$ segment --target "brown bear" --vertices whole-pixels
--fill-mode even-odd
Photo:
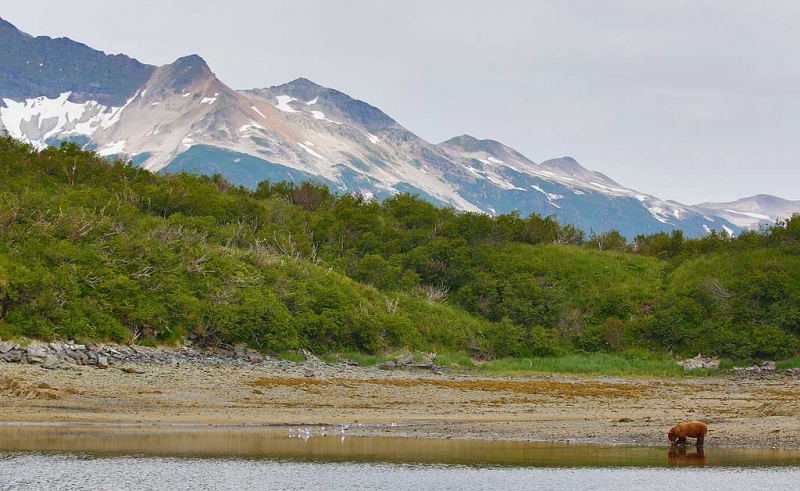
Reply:
[[[676,444],[686,445],[686,437],[696,438],[696,445],[701,447],[704,443],[704,440],[708,430],[707,424],[697,421],[684,422],[679,420],[674,427],[669,430],[668,437],[674,446]]]

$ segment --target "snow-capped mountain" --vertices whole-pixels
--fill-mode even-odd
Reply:
[[[756,229],[761,226],[773,225],[776,221],[790,218],[793,214],[800,213],[800,201],[792,201],[768,195],[761,194],[727,203],[704,203],[695,205],[695,208],[724,218],[732,223],[744,228]]]
[[[483,202],[490,212],[503,213],[533,205],[541,215],[557,215],[560,219],[584,229],[598,232],[615,229],[630,237],[640,234],[680,228],[698,235],[710,229],[733,229],[730,224],[715,217],[713,213],[703,213],[690,207],[660,199],[625,187],[601,173],[587,170],[571,157],[547,160],[538,165],[515,150],[493,140],[479,140],[465,134],[439,144],[446,151],[468,161],[469,170],[479,177],[479,182],[492,184],[494,189],[502,189],[502,193],[489,194],[489,188],[473,194],[473,202]]]
[[[409,191],[436,203],[467,211],[495,214],[518,210],[523,214],[554,215],[587,231],[600,232],[615,228],[627,236],[681,228],[691,235],[701,235],[711,229],[735,231],[750,225],[732,219],[712,206],[696,208],[665,201],[627,188],[600,173],[589,171],[568,157],[537,163],[497,141],[477,139],[466,135],[435,145],[420,138],[374,106],[301,78],[279,86],[235,92],[217,78],[202,58],[193,54],[161,67],[148,66],[123,55],[108,55],[67,39],[33,38],[0,19],[0,129],[5,128],[12,136],[39,147],[65,140],[75,141],[105,156],[121,156],[154,171],[220,172],[235,183],[254,187],[260,180],[317,180],[340,192],[357,192],[381,197]]]

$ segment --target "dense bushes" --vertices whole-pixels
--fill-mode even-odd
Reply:
[[[218,175],[201,177],[185,174],[159,176],[119,161],[109,163],[71,143],[39,152],[8,137],[0,138],[0,336],[178,343],[189,340],[206,345],[244,343],[267,352],[303,348],[321,351],[352,350],[379,352],[394,348],[470,350],[473,356],[491,358],[559,355],[575,352],[633,352],[645,350],[693,355],[700,351],[739,359],[787,357],[797,353],[800,330],[800,217],[734,239],[720,234],[689,240],[679,232],[639,236],[630,244],[616,232],[585,235],[551,217],[508,215],[494,217],[439,208],[405,193],[378,202],[348,195],[335,195],[316,183],[261,183],[255,191],[231,185]]]

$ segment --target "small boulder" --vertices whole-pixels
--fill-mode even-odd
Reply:
[[[247,352],[247,348],[246,345],[242,344],[237,344],[234,348],[235,356],[238,358],[242,358],[246,357]]]
[[[10,363],[15,363],[23,361],[23,351],[14,349],[3,354],[2,359]]]
[[[87,364],[92,365],[97,365],[98,355],[95,351],[91,350],[90,350],[86,352],[87,358]]]
[[[29,348],[26,356],[28,363],[35,364],[40,364],[45,363],[48,359],[48,355],[47,351]]]
[[[108,358],[105,356],[98,356],[96,363],[97,368],[100,369],[106,369],[109,367]]]
[[[395,362],[397,366],[403,366],[412,364],[414,362],[414,358],[413,355],[409,354],[404,356],[403,356],[396,359]]]

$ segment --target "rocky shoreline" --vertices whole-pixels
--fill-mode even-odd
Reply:
[[[129,364],[152,363],[170,364],[183,363],[190,363],[212,365],[232,365],[244,363],[262,363],[266,358],[257,351],[240,346],[233,350],[198,350],[187,347],[179,348],[161,347],[157,348],[126,345],[78,344],[70,342],[61,343],[55,342],[48,343],[34,342],[24,347],[16,343],[0,341],[0,359],[8,363],[21,363],[38,364],[47,369],[66,368],[70,366],[91,366],[101,369]]]
[[[170,365],[191,364],[210,366],[237,366],[263,363],[288,369],[303,366],[315,367],[358,366],[354,361],[342,359],[336,364],[326,364],[308,352],[304,353],[306,360],[299,363],[275,359],[240,344],[231,349],[197,349],[185,346],[180,348],[98,344],[77,344],[73,342],[54,342],[46,343],[34,341],[25,346],[12,342],[0,340],[0,363],[25,363],[39,365],[45,369],[68,369],[74,366],[86,366],[100,369],[117,368],[129,371],[130,365],[145,364],[166,364]],[[679,362],[686,370],[709,368],[715,369],[720,373],[728,373],[746,376],[751,375],[783,374],[790,376],[800,376],[800,367],[778,371],[775,362],[767,361],[754,365],[726,370],[719,369],[719,359],[701,355]],[[436,366],[434,357],[428,357],[423,363],[416,363],[412,355],[405,355],[381,364],[377,367],[384,370],[403,369],[431,369],[440,373],[447,368]]]

